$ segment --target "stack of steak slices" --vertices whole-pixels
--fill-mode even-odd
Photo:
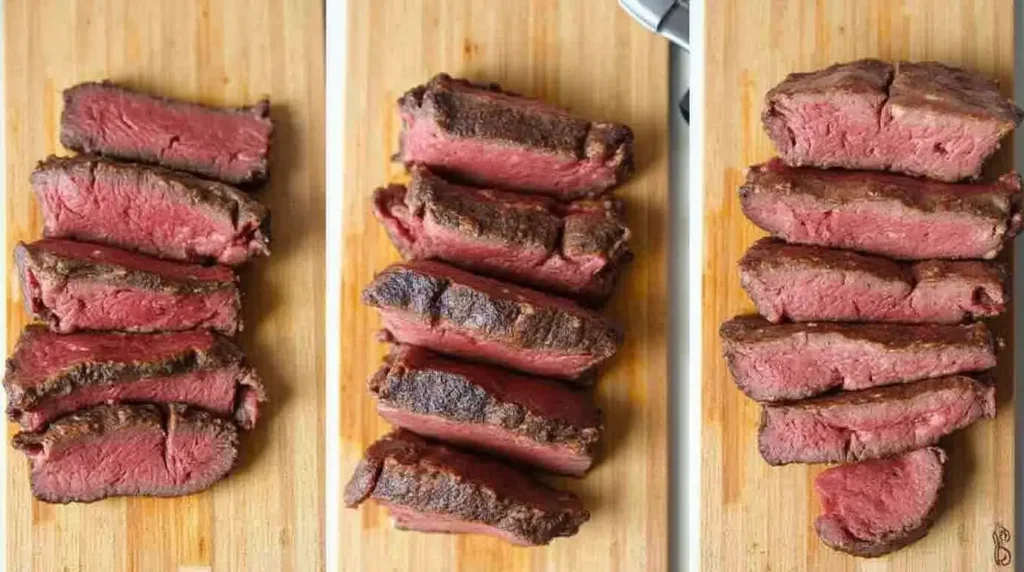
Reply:
[[[863,59],[814,72],[792,74],[768,93],[762,119],[780,157],[750,168],[739,192],[744,215],[773,236],[756,242],[739,262],[741,282],[761,316],[739,316],[720,326],[724,355],[738,388],[764,407],[758,436],[759,451],[768,463],[848,463],[823,472],[814,483],[824,505],[815,530],[828,546],[859,556],[880,556],[923,537],[934,516],[946,455],[935,446],[942,437],[996,413],[994,386],[983,372],[996,366],[997,340],[981,320],[1004,312],[1010,287],[1005,266],[994,260],[1021,227],[1021,179],[1016,173],[979,181],[983,163],[1022,119],[1022,111],[1001,96],[995,82],[974,73],[933,62],[892,64]]]
[[[44,239],[15,245],[14,256],[26,309],[40,323],[27,325],[8,360],[4,380],[10,420],[22,426],[12,443],[29,458],[33,495],[46,502],[91,502],[115,495],[177,496],[201,491],[227,475],[237,461],[240,432],[254,428],[265,393],[259,377],[230,337],[241,330],[241,293],[233,267],[270,252],[269,210],[233,184],[255,185],[266,181],[272,128],[267,101],[240,109],[220,109],[158,97],[105,82],[80,84],[65,91],[60,141],[79,156],[49,158],[39,163],[30,180],[43,214]]]
[[[611,296],[620,271],[632,255],[620,201],[607,193],[632,172],[632,132],[624,125],[592,122],[532,99],[441,74],[406,93],[397,103],[403,123],[399,156],[412,177],[407,185],[394,184],[374,191],[372,209],[405,261],[387,267],[363,290],[362,301],[380,312],[385,340],[393,344],[389,357],[367,383],[381,416],[399,428],[370,447],[345,490],[346,504],[353,507],[370,498],[387,507],[398,526],[409,530],[490,534],[517,544],[540,545],[575,533],[590,516],[575,493],[552,489],[532,475],[532,470],[581,477],[593,466],[603,431],[603,417],[590,392],[599,370],[618,350],[623,340],[621,329],[595,310]]]

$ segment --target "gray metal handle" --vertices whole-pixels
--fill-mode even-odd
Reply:
[[[646,28],[665,37],[674,43],[689,51],[689,0],[619,0],[620,6],[636,19]]]

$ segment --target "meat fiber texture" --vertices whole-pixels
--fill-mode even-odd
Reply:
[[[886,170],[948,182],[979,177],[984,162],[999,147],[1000,141],[1020,123],[1023,112],[1000,93],[997,83],[979,74],[935,62],[899,62],[896,66],[877,60],[866,59],[832,66],[816,72],[792,74],[768,92],[762,118],[765,129],[783,160],[791,166],[838,167],[853,169]]]
[[[217,108],[151,95],[105,81],[100,83],[81,83],[64,91],[64,107],[61,119],[61,142],[65,147],[84,153],[97,154],[113,158],[156,164],[235,184],[256,184],[267,180],[269,167],[269,150],[273,130],[269,100],[263,99],[253,107]]]
[[[951,184],[879,172],[790,168],[777,159],[766,164],[752,167],[740,192],[741,205],[746,216],[761,228],[788,242],[854,250],[908,260],[995,258],[1007,240],[1017,233],[1021,225],[1020,201],[1021,179],[1016,173],[1004,175],[994,183],[976,184]]]
[[[71,158],[51,157],[38,165],[31,178],[33,187],[42,208],[45,236],[79,240],[113,246],[171,260],[200,263],[212,262],[237,266],[253,257],[269,255],[270,215],[267,208],[231,186],[152,166],[118,163],[95,157],[79,156]]]
[[[725,358],[737,386],[752,399],[763,402],[797,400],[836,390],[857,390],[960,373],[987,370],[996,366],[996,340],[983,322],[961,325],[931,325],[864,323],[795,323],[774,325],[759,317],[746,316],[732,319],[721,326],[720,331]]]
[[[230,339],[203,329],[175,333],[137,334],[84,332],[69,334],[56,334],[39,325],[29,325],[23,332],[7,364],[4,385],[7,394],[9,418],[29,431],[40,431],[53,419],[82,408],[112,402],[129,402],[180,403],[203,408],[219,416],[230,417],[243,429],[251,429],[257,421],[259,403],[266,399],[262,383],[253,368],[246,364],[242,352]]]
[[[241,328],[240,308],[241,300],[236,277],[229,268],[222,266],[207,267],[160,260],[106,246],[56,239],[44,239],[30,244],[18,243],[14,255],[26,308],[31,315],[45,322],[54,332],[69,333],[80,330],[117,330],[131,332],[181,331],[196,328],[211,329],[232,336]]]
[[[581,525],[590,518],[576,494],[553,489],[514,467],[490,458],[463,452],[400,429],[384,437],[369,448],[355,470],[345,490],[344,499],[347,507],[355,507],[369,498],[387,507],[399,529],[431,532],[487,534],[523,546],[545,545],[555,538],[575,535]]]
[[[759,450],[768,464],[851,462],[892,456],[933,445],[942,437],[984,418],[993,418],[996,412],[994,386],[965,376],[956,375],[904,384],[843,393],[787,404],[763,406],[759,436]]]
[[[555,381],[516,375],[497,368],[452,360],[415,346],[396,345],[388,359],[369,381],[370,390],[376,399],[379,413],[392,424],[452,444],[502,456],[555,473],[582,476],[590,467],[603,430],[602,416],[589,393],[572,390]]]
[[[568,200],[601,194],[625,180],[633,172],[633,133],[626,125],[586,120],[537,100],[504,91],[497,84],[481,85],[439,74],[423,85],[413,88],[399,99],[398,106],[403,123],[398,158],[407,165],[422,164],[449,177],[474,184],[540,193]]]
[[[622,266],[632,257],[629,245],[630,232],[622,220],[622,202],[615,199],[563,203],[546,198],[450,184],[419,166],[413,166],[409,188],[395,184],[374,192],[374,213],[385,227],[393,243],[407,260],[436,259],[476,272],[577,299],[592,305],[602,304],[611,294]]]
[[[439,352],[498,365],[537,375],[556,378],[579,384],[592,384],[594,371],[615,354],[623,341],[622,331],[606,318],[571,301],[476,275],[442,263],[431,261],[414,261],[388,266],[362,292],[362,302],[380,311],[385,329],[392,341],[425,347]]]
[[[762,239],[751,247],[740,261],[741,284],[755,303],[760,314],[774,324],[784,320],[801,321],[870,321],[924,323],[957,323],[966,320],[997,316],[1004,311],[1008,301],[1005,266],[993,262],[932,260],[913,263],[899,263],[886,258],[814,246],[788,244],[772,239]]]
[[[73,413],[57,420],[41,433],[18,433],[13,440],[14,447],[25,454],[31,465],[31,486],[35,498],[49,503],[92,502],[110,497],[127,496],[173,497],[192,494],[208,488],[227,474],[235,463],[238,455],[238,430],[230,421],[215,417],[206,411],[177,404],[162,406],[147,404],[115,404],[97,406]]]
[[[833,548],[859,557],[876,557],[895,551],[924,537],[934,520],[939,492],[943,485],[943,466],[947,457],[941,449],[929,447],[888,459],[873,460],[840,466],[826,470],[815,479],[814,487],[821,498],[822,514],[815,520],[815,530],[823,542]]]

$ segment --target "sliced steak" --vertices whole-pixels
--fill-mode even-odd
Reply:
[[[449,184],[421,167],[413,166],[410,187],[395,185],[377,189],[374,194],[374,213],[384,225],[392,241],[407,260],[438,259],[473,271],[578,299],[591,304],[600,304],[610,296],[621,267],[632,256],[628,243],[630,233],[622,219],[622,202],[616,199],[563,203],[547,198]]]
[[[993,418],[996,412],[994,386],[965,376],[956,375],[910,383],[843,393],[782,405],[763,405],[759,434],[759,450],[768,464],[851,462],[892,456],[935,444],[942,437],[965,427],[982,418]]]
[[[51,157],[38,165],[31,178],[33,187],[42,207],[45,236],[74,239],[114,246],[172,260],[201,263],[212,262],[231,265],[241,264],[254,256],[269,255],[270,221],[268,208],[231,186],[152,166],[118,163],[95,157],[80,156],[69,158]]]
[[[235,276],[229,268],[221,266],[206,267],[160,260],[105,246],[58,239],[45,239],[29,244],[17,243],[15,257],[26,307],[31,315],[46,322],[55,332],[68,333],[80,330],[119,330],[133,332],[178,331],[205,327],[231,336],[240,329],[240,294]]]
[[[369,388],[377,400],[378,412],[393,425],[457,445],[497,454],[556,473],[582,476],[592,465],[596,447],[603,431],[602,415],[588,393],[572,390],[555,381],[521,376],[496,368],[450,360],[416,346],[396,345],[386,363],[370,379]]]
[[[424,85],[413,88],[399,99],[399,110],[403,123],[398,158],[408,165],[419,163],[459,180],[480,185],[530,191],[568,199],[600,194],[623,181],[633,171],[633,133],[626,125],[589,121],[539,101],[501,90],[497,84],[481,85],[439,74]]]
[[[598,313],[585,309],[568,300],[471,274],[457,268],[433,261],[414,261],[390,266],[376,276],[362,293],[363,302],[380,311],[385,329],[394,341],[430,348],[440,352],[509,367],[524,372],[586,384],[592,383],[591,373],[616,353],[623,340],[622,331]]]
[[[766,130],[783,160],[793,166],[838,167],[857,169],[887,170],[949,182],[978,176],[984,161],[999,147],[999,141],[1020,123],[1023,112],[1001,94],[995,82],[978,74],[934,62],[900,62],[896,67],[884,62],[868,59],[834,65],[818,72],[792,74],[768,92],[762,118]]]
[[[832,548],[860,557],[877,557],[902,548],[924,537],[932,524],[936,511],[938,495],[943,483],[943,466],[947,457],[941,449],[929,447],[888,459],[871,460],[827,469],[817,477],[814,484],[822,503],[822,514],[815,520],[815,530],[823,542]]]
[[[188,495],[204,490],[225,476],[235,463],[238,453],[238,430],[230,421],[215,417],[206,411],[177,404],[167,406],[114,404],[97,406],[70,414],[53,422],[44,433],[17,433],[12,444],[27,456],[31,465],[31,487],[36,499],[52,503],[89,502],[117,496],[145,496],[168,497]]]
[[[943,325],[816,323],[796,323],[772,325],[761,317],[736,317],[720,327],[725,358],[737,386],[753,400],[770,402],[802,399],[836,389],[855,390],[960,373],[986,370],[996,366],[996,340],[982,322],[962,325]]]
[[[545,545],[555,538],[575,535],[581,525],[590,518],[576,494],[550,488],[526,473],[498,461],[457,450],[399,429],[384,437],[369,448],[355,470],[345,490],[344,499],[347,507],[355,507],[367,499],[373,499],[387,508],[399,529],[433,532],[488,534],[519,545]]]
[[[156,164],[187,171],[234,184],[263,182],[268,176],[269,149],[273,127],[269,114],[269,101],[265,99],[254,106],[231,109],[210,107],[142,93],[106,81],[101,83],[81,83],[64,91],[64,107],[61,119],[61,142],[66,147],[80,152]]]
[[[886,173],[786,167],[781,161],[774,160],[766,164],[752,167],[740,192],[741,205],[746,216],[761,228],[791,243],[811,244],[880,254],[900,259],[919,260],[937,258],[955,259],[994,258],[1021,226],[1020,200],[1021,180],[1017,173],[1004,175],[993,184],[950,184]]]
[[[131,402],[180,403],[204,408],[220,416],[231,417],[243,428],[251,430],[258,418],[258,403],[265,400],[264,389],[255,371],[245,363],[244,355],[230,339],[204,330],[154,334],[91,333],[56,334],[39,325],[30,325],[23,332],[7,365],[4,387],[7,393],[9,418],[29,431],[40,431],[49,421],[78,409],[110,402]]]
[[[885,258],[814,246],[794,245],[771,239],[763,239],[752,246],[740,261],[741,283],[756,305],[759,313],[770,321],[861,321],[955,323],[970,319],[991,317],[1003,313],[1008,300],[1005,266],[991,262],[930,260],[912,264],[895,262]]]

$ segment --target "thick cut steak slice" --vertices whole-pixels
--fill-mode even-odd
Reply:
[[[772,239],[762,239],[751,247],[740,261],[741,284],[756,305],[759,313],[770,321],[870,321],[928,323],[956,323],[969,319],[992,317],[1003,313],[1008,300],[1005,266],[991,262],[930,260],[914,263],[899,263],[886,258],[814,246],[788,244]]]
[[[571,492],[555,490],[516,468],[489,458],[460,451],[399,429],[384,437],[369,448],[355,470],[345,490],[344,499],[347,507],[355,507],[370,498],[388,508],[398,528],[418,531],[486,534],[520,545],[543,545],[558,537],[573,536],[589,517],[579,498]]]
[[[119,247],[166,259],[198,263],[213,262],[230,265],[242,264],[254,256],[269,255],[270,219],[267,208],[231,186],[152,166],[118,163],[95,157],[80,156],[69,158],[51,157],[38,165],[31,178],[33,187],[42,207],[45,236],[73,239]]]
[[[474,184],[535,192],[568,199],[600,194],[623,181],[633,171],[633,133],[626,125],[590,121],[539,101],[503,91],[495,84],[481,85],[439,74],[424,85],[410,89],[398,102],[403,124],[398,158],[408,165],[419,163],[451,177]]]
[[[792,463],[836,463],[888,457],[935,444],[942,437],[965,427],[982,418],[993,418],[996,412],[994,386],[965,376],[955,375],[910,383],[844,393],[787,404],[763,406],[759,437],[759,449],[765,460],[772,465]]]
[[[996,366],[996,340],[982,322],[962,325],[924,325],[869,323],[795,323],[774,325],[759,317],[736,317],[720,327],[725,358],[737,386],[752,399],[763,402],[798,400],[837,389],[855,390],[960,373],[986,370]]]
[[[614,199],[562,203],[548,198],[450,184],[421,167],[413,166],[409,188],[397,185],[377,189],[374,194],[374,213],[385,226],[392,241],[407,260],[436,259],[473,271],[573,298],[589,304],[600,304],[610,296],[621,268],[632,256],[628,243],[630,232],[622,221],[622,202]]]
[[[245,363],[244,355],[230,339],[205,330],[154,334],[94,333],[56,334],[39,325],[30,325],[23,332],[7,365],[4,386],[7,392],[9,417],[28,431],[40,431],[49,421],[78,409],[109,402],[130,402],[179,403],[200,407],[221,416],[232,417],[242,428],[251,429],[257,420],[259,402],[266,400],[264,390],[256,371]]]
[[[14,447],[22,451],[30,461],[32,491],[37,499],[52,503],[89,502],[117,496],[147,496],[168,497],[188,495],[204,490],[225,476],[233,466],[238,455],[238,430],[229,420],[215,417],[206,411],[177,404],[158,406],[150,404],[117,404],[97,406],[79,411],[54,421],[44,433],[18,433],[13,440]]]
[[[571,301],[475,275],[448,265],[431,261],[415,261],[392,265],[377,275],[362,293],[363,302],[381,312],[384,327],[394,341],[426,347],[440,352],[508,367],[529,373],[586,384],[593,382],[591,373],[616,353],[622,342],[622,331],[599,314],[581,307]]]
[[[269,114],[269,101],[265,99],[252,107],[232,108],[217,108],[160,97],[136,91],[108,82],[96,83],[82,83],[65,90],[60,139],[64,147],[85,153],[98,154],[114,158],[158,164],[235,184],[263,182],[268,176],[269,150],[273,127]]]
[[[815,520],[815,530],[823,542],[832,548],[860,557],[877,557],[902,548],[924,537],[934,520],[939,492],[943,484],[943,466],[947,456],[941,449],[929,447],[892,458],[867,461],[839,466],[826,470],[815,479],[815,488],[821,498],[822,514]]]
[[[45,239],[29,244],[19,243],[15,249],[15,258],[26,307],[30,314],[48,323],[52,330],[63,333],[85,330],[117,330],[133,332],[179,331],[197,328],[213,329],[231,336],[240,329],[240,296],[235,275],[229,268],[221,266],[206,267],[160,260],[105,246],[58,239]]]
[[[896,67],[881,61],[868,59],[836,65],[816,72],[792,74],[768,92],[762,118],[766,130],[783,160],[793,166],[836,167],[855,169],[887,170],[949,182],[979,176],[984,161],[999,147],[999,141],[1020,123],[1023,112],[1001,94],[996,83],[978,74],[934,62],[900,62]]]
[[[370,390],[377,400],[378,412],[392,424],[457,445],[497,454],[556,473],[581,476],[590,468],[603,428],[601,413],[588,393],[570,389],[555,381],[521,376],[496,368],[446,359],[420,347],[396,345],[386,363],[369,380]]]
[[[818,245],[884,255],[899,259],[920,260],[936,258],[952,259],[993,258],[999,253],[1007,239],[1015,235],[1021,224],[1020,201],[1021,179],[1016,173],[1004,175],[993,184],[950,184],[879,172],[789,168],[776,159],[766,164],[752,167],[740,192],[741,205],[746,216],[757,225],[787,242]]]

